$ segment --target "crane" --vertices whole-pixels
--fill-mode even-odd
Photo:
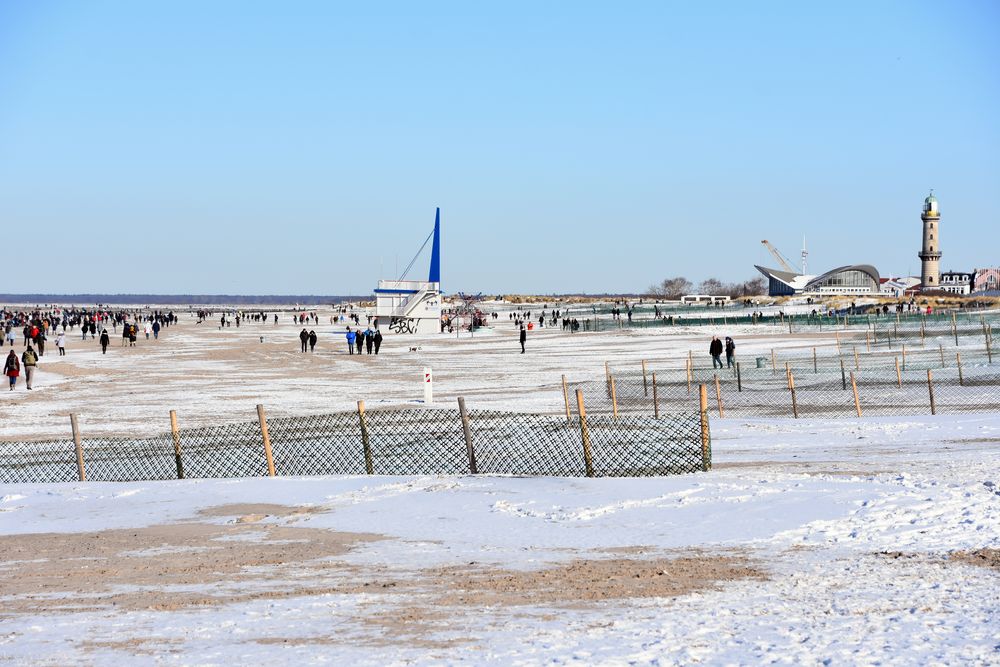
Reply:
[[[798,274],[798,272],[781,254],[768,240],[762,240],[761,242],[777,260],[784,270],[793,273]]]

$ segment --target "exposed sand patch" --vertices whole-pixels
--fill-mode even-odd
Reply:
[[[971,551],[959,551],[952,554],[950,559],[965,563],[993,569],[1000,570],[1000,549],[983,548]]]

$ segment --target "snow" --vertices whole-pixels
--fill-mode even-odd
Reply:
[[[235,503],[271,503],[311,509],[293,516],[269,516],[259,523],[380,534],[388,539],[361,543],[336,561],[416,576],[425,569],[474,562],[530,571],[579,558],[615,558],[615,550],[632,547],[646,554],[746,553],[768,578],[734,581],[676,597],[619,599],[569,605],[539,604],[452,611],[446,622],[428,625],[419,637],[388,635],[365,619],[400,614],[415,603],[412,593],[330,593],[255,600],[169,611],[84,608],[51,615],[11,614],[3,616],[0,661],[39,664],[238,664],[274,661],[286,664],[739,664],[767,662],[821,664],[1000,664],[1000,581],[997,571],[948,560],[953,551],[1000,547],[1000,415],[848,420],[713,420],[714,471],[666,478],[598,479],[488,477],[353,477],[196,480],[118,484],[19,485],[4,489],[0,504],[0,534],[91,531],[195,521],[224,524],[233,518],[198,515],[199,510]],[[164,545],[144,554],[170,558],[176,552]],[[143,651],[133,654],[122,642],[141,639]]]
[[[332,477],[6,485],[0,491],[0,595],[0,664],[230,665],[235,664],[608,664],[1000,664],[1000,573],[951,558],[957,552],[1000,547],[1000,414],[820,420],[711,419],[713,471],[665,478],[529,478],[498,476]],[[167,430],[167,410],[177,409],[182,427],[253,420],[257,403],[266,404],[269,418],[352,409],[360,398],[371,408],[419,400],[423,366],[434,367],[436,404],[450,407],[463,395],[470,407],[561,413],[561,380],[602,380],[605,366],[639,369],[640,360],[673,360],[679,369],[690,350],[702,356],[711,334],[736,335],[741,355],[836,350],[832,330],[791,336],[780,326],[677,327],[570,334],[547,328],[529,333],[528,354],[520,355],[514,327],[502,317],[495,329],[473,335],[387,337],[378,359],[344,355],[339,331],[321,310],[317,353],[301,355],[291,321],[224,329],[188,320],[129,350],[114,339],[106,356],[93,342],[67,336],[67,357],[44,356],[33,392],[7,392],[3,438],[68,436],[67,412],[78,412],[85,437],[98,433],[142,435]],[[671,596],[506,604],[441,602],[436,596],[449,568],[470,567],[529,573],[587,560],[723,557],[744,557],[764,578],[732,579]],[[5,550],[15,540],[183,525],[240,528],[202,541],[137,538],[116,553],[139,570],[188,558],[211,573],[225,549],[279,544],[288,562],[253,564],[208,581],[117,582],[96,556],[60,552],[71,571],[93,586],[109,577],[111,592],[60,586],[30,592],[37,610],[12,588],[22,567],[56,561],[51,552]],[[293,549],[316,536],[298,529],[381,537],[352,543],[349,549],[296,560]],[[208,600],[195,606],[117,605],[106,600],[115,595],[192,592]],[[414,584],[376,589],[353,586],[363,580]],[[72,602],[73,608],[45,611],[45,601]]]

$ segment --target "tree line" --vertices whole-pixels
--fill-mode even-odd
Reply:
[[[766,282],[761,275],[742,282],[725,283],[715,278],[708,278],[696,286],[689,280],[683,277],[668,278],[648,288],[648,294],[652,296],[675,299],[688,294],[701,294],[715,296],[729,296],[733,298],[741,298],[766,294]]]

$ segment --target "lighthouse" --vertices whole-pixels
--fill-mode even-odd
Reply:
[[[938,207],[938,202],[932,191],[924,201],[922,214],[923,228],[923,238],[922,249],[918,256],[921,260],[921,272],[922,290],[929,291],[939,289],[940,285],[940,257],[941,259],[939,228],[940,215]]]

